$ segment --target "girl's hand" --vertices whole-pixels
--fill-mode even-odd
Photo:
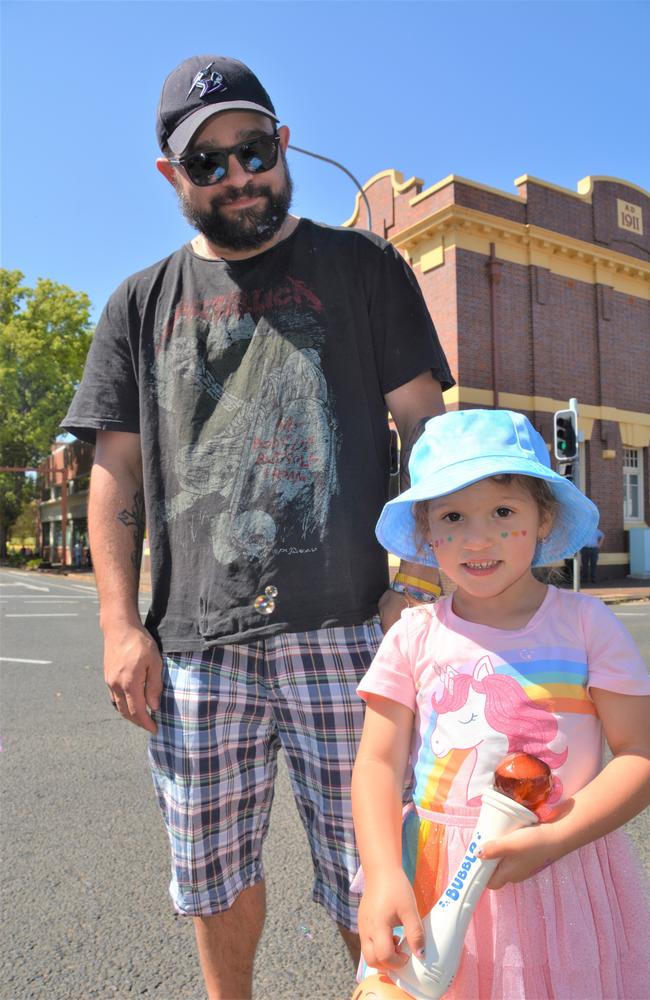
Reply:
[[[561,856],[557,843],[552,823],[518,830],[489,842],[485,845],[480,853],[481,860],[500,860],[489,882],[487,887],[494,890],[500,889],[508,883],[515,883],[523,881],[540,871]]]
[[[409,957],[407,953],[399,949],[393,936],[393,927],[399,925],[403,926],[407,942],[412,952],[419,958],[424,958],[425,936],[411,885],[401,868],[391,873],[382,873],[381,878],[374,883],[368,883],[359,908],[359,930],[363,955],[369,966],[381,969],[399,969],[405,965]]]

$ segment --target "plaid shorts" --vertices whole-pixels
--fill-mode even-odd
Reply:
[[[351,772],[363,724],[364,704],[354,692],[383,638],[378,618],[361,625],[278,635],[250,644],[215,646],[206,651],[165,655],[161,706],[155,714],[159,732],[150,738],[149,753],[154,783],[171,844],[172,870],[170,893],[178,913],[204,916],[229,909],[240,892],[265,878],[260,854],[269,823],[278,748],[284,748],[297,807],[309,838],[315,875],[313,895],[341,925],[355,930],[358,898],[348,890],[359,863],[354,842],[350,795]]]

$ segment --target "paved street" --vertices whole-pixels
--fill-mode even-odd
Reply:
[[[111,707],[102,678],[96,595],[90,580],[0,571],[2,734],[3,793],[0,834],[2,848],[4,939],[0,954],[0,996],[5,1000],[87,1000],[94,998],[145,996],[168,1000],[198,1000],[204,996],[197,970],[190,920],[174,916],[167,892],[169,862],[166,836],[155,802],[145,754],[146,735],[120,719]],[[347,1000],[353,991],[353,974],[337,934],[320,907],[310,902],[311,862],[285,770],[281,765],[266,854],[269,916],[256,967],[256,997],[260,1000],[296,1000],[306,983],[316,983],[321,1000]]]
[[[0,610],[2,633],[0,660],[3,791],[0,837],[3,859],[4,942],[0,954],[0,994],[4,1000],[89,1000],[93,998],[144,996],[167,1000],[199,1000],[203,997],[189,921],[174,916],[167,894],[168,856],[166,837],[154,801],[145,753],[146,736],[121,720],[111,708],[102,679],[97,600],[91,579],[2,570],[0,574]],[[338,937],[320,908],[309,902],[311,870],[307,847],[282,766],[266,851],[270,916],[258,957],[255,1000],[295,1000],[299,996],[316,995],[321,1000],[349,1000],[354,981]],[[650,661],[650,603],[629,603],[614,607]],[[650,843],[650,823],[647,814],[630,825],[637,842]],[[650,852],[645,847],[644,861],[650,872]]]

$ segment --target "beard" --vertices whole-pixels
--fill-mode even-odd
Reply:
[[[278,192],[265,185],[260,185],[252,179],[241,188],[229,190],[212,198],[209,211],[202,210],[191,204],[181,190],[177,189],[181,209],[188,223],[196,229],[213,245],[235,251],[254,250],[269,242],[280,230],[288,214],[292,198],[293,186],[286,162],[283,157],[284,175],[284,184]],[[221,207],[243,197],[260,197],[265,198],[265,203],[259,207],[248,208],[236,215],[223,213]]]

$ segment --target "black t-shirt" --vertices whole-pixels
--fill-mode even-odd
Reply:
[[[146,625],[165,651],[198,650],[217,643],[248,641],[278,632],[357,624],[373,615],[388,579],[386,555],[374,537],[374,525],[388,494],[389,438],[384,395],[429,369],[445,388],[454,384],[414,274],[391,245],[373,235],[300,221],[291,236],[268,250],[244,261],[206,260],[195,255],[189,244],[159,263],[127,279],[110,298],[96,329],[82,381],[62,426],[80,439],[94,442],[96,429],[140,433],[143,460],[146,513],[152,565],[152,603]],[[265,615],[262,598],[268,586],[277,589],[274,611]]]

